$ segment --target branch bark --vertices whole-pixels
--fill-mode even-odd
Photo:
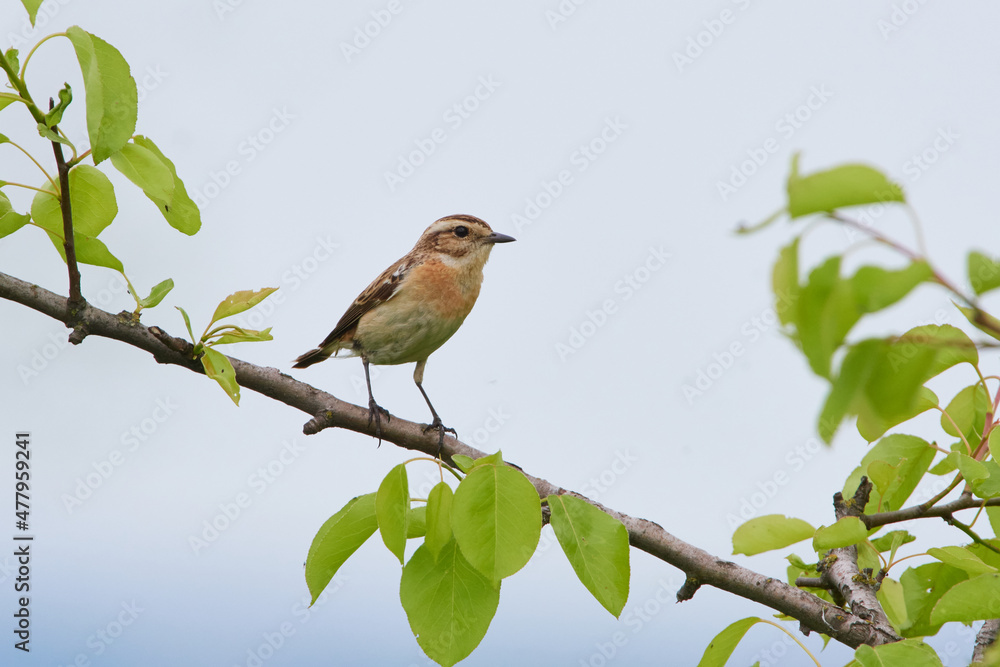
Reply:
[[[59,197],[61,214],[63,222],[64,244],[69,280],[69,296],[67,308],[67,326],[75,328],[74,314],[84,303],[81,290],[81,277],[76,257],[75,249],[72,212],[71,207],[69,179],[69,168],[65,160],[61,144],[52,140],[53,153],[57,165],[60,188]],[[79,340],[71,341],[77,343],[82,342],[82,336]],[[52,132],[58,132],[57,128],[53,127]]]
[[[619,512],[540,478],[525,473],[541,496],[571,494],[588,502],[622,522],[627,528],[631,545],[684,571],[693,585],[685,584],[678,596],[690,597],[699,585],[710,585],[764,605],[798,619],[804,632],[815,631],[823,633],[853,648],[862,644],[877,645],[899,640],[883,617],[873,620],[831,604],[805,591],[717,557],[670,534],[656,523]],[[303,429],[310,434],[330,425],[374,436],[374,425],[368,425],[368,408],[348,403],[272,368],[262,367],[230,357],[239,385],[312,415]],[[148,352],[160,363],[177,365],[202,374],[201,364],[186,352],[189,348],[182,339],[173,338],[157,327],[147,327],[133,320],[131,313],[112,314],[85,303],[76,315],[88,334],[118,340]],[[26,306],[64,323],[69,322],[67,298],[0,272],[0,297]],[[434,455],[438,452],[438,434],[424,433],[422,425],[396,417],[381,426],[381,438],[401,447]],[[447,435],[441,453],[446,461],[458,453],[477,459],[486,454]]]
[[[977,634],[972,659],[972,663],[983,662],[986,650],[995,643],[1000,632],[1000,619],[992,619],[986,621]]]
[[[894,511],[884,512],[860,517],[868,529],[895,523],[921,518],[932,517],[945,518],[958,511],[966,509],[978,508],[984,505],[988,507],[1000,505],[1000,498],[993,498],[986,501],[976,499],[969,493],[947,504],[930,506],[919,505]]]
[[[869,624],[875,642],[866,642],[874,645],[896,641],[901,639],[893,630],[890,622],[876,597],[877,584],[871,572],[860,573],[857,562],[857,546],[852,546],[832,549],[829,553],[829,563],[822,568],[822,579],[834,594],[836,600],[839,594],[852,612]],[[834,496],[835,515],[837,520],[846,517],[863,517],[863,512],[868,502],[873,486],[867,477],[863,477],[854,497],[846,502],[839,491]]]

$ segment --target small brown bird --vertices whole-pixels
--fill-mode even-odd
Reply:
[[[478,297],[483,277],[483,270],[494,244],[516,241],[512,237],[494,232],[486,222],[471,215],[454,215],[439,219],[426,229],[412,250],[382,273],[354,301],[331,332],[318,347],[296,358],[293,368],[304,368],[347,350],[349,356],[360,356],[364,367],[369,397],[369,425],[375,420],[377,436],[381,442],[381,415],[390,418],[389,412],[377,404],[372,394],[369,365],[394,365],[417,362],[413,377],[431,412],[433,420],[424,430],[439,430],[439,449],[447,431],[455,434],[455,430],[444,426],[422,385],[427,358],[455,333],[471,311]]]

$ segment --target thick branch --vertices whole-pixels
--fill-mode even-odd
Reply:
[[[765,605],[799,620],[804,630],[824,633],[851,647],[863,644],[879,645],[900,639],[884,626],[871,622],[800,589],[716,557],[668,533],[656,523],[621,513],[539,478],[526,474],[541,496],[570,493],[585,500],[622,522],[627,527],[631,545],[684,571],[690,581],[713,586]],[[264,368],[230,357],[240,386],[280,401],[315,417],[306,425],[305,430],[331,425],[374,436],[374,425],[368,425],[368,409],[348,403],[272,368]],[[171,337],[156,327],[148,328],[132,320],[131,314],[114,315],[85,304],[77,315],[89,334],[119,340],[149,352],[158,362],[178,365],[200,373],[202,365],[187,354],[183,341]],[[0,297],[20,303],[60,321],[67,322],[67,299],[0,272]],[[382,439],[402,447],[435,455],[438,449],[437,433],[424,433],[422,425],[396,417],[382,425]],[[479,459],[484,453],[447,436],[441,453],[447,460],[457,453]],[[694,586],[687,586],[685,590],[693,595]]]
[[[992,619],[986,621],[977,634],[972,660],[973,663],[982,662],[987,649],[995,643],[1000,631],[1000,619]]]
[[[822,568],[823,578],[834,593],[840,595],[853,613],[871,624],[872,630],[887,641],[897,641],[901,638],[896,636],[886,615],[876,597],[877,583],[870,572],[861,573],[858,568],[857,559],[857,546],[852,546],[832,549],[829,553],[828,563]],[[873,486],[867,477],[863,477],[854,497],[846,502],[840,492],[834,495],[835,516],[837,520],[846,517],[861,517],[866,506]]]

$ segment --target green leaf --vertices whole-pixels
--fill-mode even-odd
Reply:
[[[967,270],[970,285],[977,296],[1000,286],[1000,261],[995,260],[980,252],[974,251],[968,255]]]
[[[812,536],[815,530],[810,524],[800,519],[787,517],[782,515],[773,514],[754,518],[739,526],[734,533],[733,538],[734,554],[753,555],[771,550],[783,548],[801,541]]]
[[[456,455],[452,456],[453,463],[463,472],[468,473],[474,465],[475,460],[470,457],[463,455]]]
[[[992,315],[981,309],[961,306],[953,303],[967,319],[972,324],[995,339],[1000,340],[1000,320]]]
[[[930,617],[933,623],[942,623],[956,621],[964,623],[995,618],[1000,612],[1000,573],[987,573],[956,584],[943,594],[934,607]]]
[[[181,313],[191,340],[193,343],[196,342],[192,329],[189,317],[184,309],[180,307],[176,307]]]
[[[792,219],[811,214],[831,212],[837,209],[864,204],[887,202],[906,202],[901,187],[877,170],[864,165],[854,164],[843,165],[826,171],[817,172],[801,178],[798,173],[799,154],[792,156],[792,166],[787,185],[789,215]]]
[[[914,568],[907,569],[899,579],[904,589],[909,624],[900,630],[904,637],[915,637],[930,636],[937,633],[943,623],[937,622],[931,623],[930,616],[935,605],[944,593],[961,581],[968,579],[968,573],[943,563],[930,563]]]
[[[43,1],[44,0],[21,0],[22,4],[29,15],[29,20],[33,28],[35,25],[35,21],[37,13]],[[18,52],[14,51],[15,55]],[[16,65],[16,59],[14,64]]]
[[[869,542],[880,552],[891,551],[889,559],[890,562],[894,560],[896,550],[903,545],[915,541],[916,537],[903,530],[893,530],[877,538],[872,538]]]
[[[909,620],[906,614],[905,596],[903,588],[900,583],[886,576],[881,582],[876,595],[894,628],[898,629],[907,625]]]
[[[752,626],[763,621],[756,617],[749,617],[737,621],[731,624],[715,636],[706,649],[697,667],[724,667],[727,663],[738,644]]]
[[[851,286],[859,311],[863,313],[873,313],[883,309],[897,302],[903,298],[918,285],[931,279],[933,275],[931,268],[925,260],[912,262],[902,269],[893,271],[874,266],[862,266],[850,279]]]
[[[472,461],[469,470],[484,465],[504,465],[501,449],[496,452],[479,458]]]
[[[169,202],[173,197],[175,185],[174,176],[171,171],[156,154],[144,147],[131,142],[123,146],[121,150],[111,156],[112,165],[134,184],[141,188],[148,198],[154,201],[161,200]]]
[[[237,406],[239,405],[240,389],[235,377],[235,372],[231,363],[227,357],[210,347],[206,347],[201,359],[206,375],[219,383]]]
[[[9,48],[4,54],[4,56],[13,71],[18,72],[20,69],[19,56],[19,51],[14,48]]]
[[[212,345],[217,345],[244,342],[260,342],[273,340],[273,336],[270,333],[271,327],[260,331],[235,327],[228,329],[224,329],[225,333],[217,338]]]
[[[458,544],[467,560],[489,579],[497,581],[518,571],[529,561],[537,546],[541,529],[541,510],[539,497],[534,487],[520,471],[505,465],[487,464],[474,467],[456,489],[452,511],[452,527]]]
[[[957,437],[964,435],[969,442],[980,440],[985,423],[985,417],[991,406],[991,402],[989,397],[981,384],[977,383],[960,390],[946,408],[947,416],[943,413],[940,420],[942,429],[950,435]]]
[[[835,524],[828,526],[823,526],[816,530],[813,540],[813,549],[817,552],[823,552],[830,549],[845,547],[857,544],[866,540],[868,534],[865,525],[858,517],[849,516],[840,518]]]
[[[51,129],[43,123],[38,123],[36,127],[40,136],[50,141],[65,145],[73,149],[73,144],[66,138],[58,134],[58,133]]]
[[[244,290],[236,292],[228,296],[218,305],[211,321],[213,323],[217,322],[225,318],[245,311],[253,307],[262,301],[273,292],[277,291],[278,288],[263,288],[259,290]]]
[[[603,607],[616,617],[620,616],[628,597],[630,576],[628,531],[622,523],[584,500],[568,495],[550,495],[547,499],[551,512],[550,522],[558,540],[579,579]]]
[[[439,557],[440,551],[452,540],[452,510],[454,495],[452,490],[448,484],[440,482],[430,492],[427,503],[427,531],[424,545],[435,558]]]
[[[942,548],[931,548],[927,550],[927,554],[936,559],[966,572],[971,576],[989,573],[997,573],[998,569],[987,564],[967,549],[957,546],[947,546]]]
[[[416,538],[425,537],[427,532],[427,526],[426,522],[427,506],[412,507],[407,514],[407,532],[406,536],[407,540]]]
[[[95,239],[116,217],[118,210],[113,186],[108,178],[97,168],[87,165],[78,165],[69,171],[70,204],[72,213],[74,233]],[[35,194],[31,209],[31,215],[36,223],[48,231],[62,235],[63,227],[62,213],[59,198],[49,190]]]
[[[72,101],[72,90],[67,82],[58,93],[59,103],[46,113],[45,118],[45,123],[47,127],[51,128],[57,125],[61,120],[66,109]]]
[[[403,563],[407,536],[407,522],[410,506],[409,489],[405,464],[399,464],[390,470],[381,483],[376,495],[375,508],[380,533],[387,548]]]
[[[992,458],[981,463],[986,469],[987,477],[972,482],[972,489],[974,494],[982,498],[988,499],[1000,496],[1000,465]]]
[[[782,325],[787,325],[795,323],[796,305],[799,301],[800,296],[798,256],[799,237],[795,237],[790,244],[782,248],[772,271],[772,289],[775,296],[775,310]]]
[[[24,102],[23,98],[15,94],[11,93],[6,93],[0,92],[0,110],[4,109],[11,104],[15,102]]]
[[[863,341],[850,349],[842,365],[841,374],[834,382],[820,421],[821,435],[832,435],[838,420],[849,414],[858,414],[858,432],[869,441],[874,441],[889,429],[936,405],[937,399],[930,390],[923,386],[926,381],[958,363],[978,364],[978,355],[975,345],[964,332],[950,325],[926,325],[911,330],[889,343],[875,340]]]
[[[833,256],[811,272],[805,285],[796,291],[787,286],[793,280],[791,262],[787,257],[779,259],[782,275],[780,281],[785,292],[789,292],[787,312],[781,315],[781,320],[794,326],[793,337],[798,341],[814,372],[822,377],[831,378],[831,359],[850,331],[863,315],[886,308],[903,298],[919,284],[931,278],[931,269],[924,261],[914,262],[899,270],[892,271],[873,266],[861,267],[850,279],[843,279],[839,276],[841,256]]]
[[[128,64],[117,49],[98,37],[87,32],[75,25],[65,31],[73,45],[82,71],[86,96],[86,112],[88,131],[94,163],[99,163],[123,148],[135,130],[137,114],[137,90],[135,82],[130,73]]]
[[[849,347],[822,409],[818,422],[818,431],[821,438],[829,444],[843,420],[850,415],[857,415],[866,402],[864,390],[886,346],[884,341],[877,339],[867,339]]]
[[[425,545],[419,547],[404,567],[400,583],[400,598],[411,628],[420,646],[428,657],[444,667],[450,667],[466,657],[478,646],[488,629],[499,603],[499,584],[484,576],[465,559],[456,542],[452,540],[443,548],[436,558]]]
[[[174,287],[174,282],[168,278],[153,287],[149,295],[145,298],[140,300],[140,305],[144,308],[152,308],[159,304]]]
[[[375,512],[375,492],[353,498],[339,511],[324,523],[314,538],[308,553],[305,566],[306,581],[314,604],[319,596],[342,565],[377,529],[377,522]]]
[[[182,181],[177,174],[174,164],[166,158],[156,145],[149,139],[138,134],[132,140],[135,145],[151,152],[171,173],[173,184],[171,197],[167,199],[160,199],[146,192],[147,197],[154,203],[171,226],[184,234],[193,235],[201,228],[201,222],[200,211],[188,194]]]
[[[10,202],[6,195],[0,191],[0,239],[17,231],[30,221],[30,216],[25,214],[20,214],[14,211]]]
[[[856,650],[855,657],[856,662],[862,667],[892,667],[896,666],[915,667],[942,667],[942,663],[933,648],[919,640],[913,639],[908,639],[903,641],[883,645],[873,648],[867,645],[862,645]]]
[[[988,439],[988,447],[992,456],[996,460],[1000,460],[1000,428],[994,427],[990,432]]]
[[[976,460],[969,456],[960,452],[954,452],[948,456],[952,458],[961,474],[968,482],[973,483],[985,479],[989,477],[989,470],[983,462]]]
[[[852,496],[860,483],[862,477],[867,476],[874,481],[871,469],[880,463],[893,468],[894,473],[885,485],[878,488],[878,494],[873,494],[865,509],[865,514],[873,514],[879,511],[899,510],[910,496],[928,469],[935,456],[936,451],[929,443],[915,436],[902,434],[893,434],[883,438],[866,453],[859,466],[848,477],[843,488],[844,497]]]
[[[833,354],[843,341],[847,334],[860,317],[855,305],[849,283],[839,277],[840,256],[834,256],[810,272],[807,283],[801,287],[794,320],[796,328],[795,336],[814,373],[826,378],[830,378],[830,364]]]

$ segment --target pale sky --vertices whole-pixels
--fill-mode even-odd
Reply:
[[[771,576],[784,578],[787,550],[808,557],[808,544],[754,558],[732,557],[731,535],[737,521],[770,512],[798,516],[817,526],[833,522],[831,499],[867,448],[850,423],[829,449],[815,441],[815,419],[827,389],[776,327],[769,288],[771,264],[794,232],[785,221],[751,238],[732,234],[738,224],[762,219],[781,206],[790,155],[801,150],[804,172],[859,160],[880,167],[901,183],[919,214],[932,258],[961,284],[968,249],[996,250],[998,233],[992,214],[999,134],[995,3],[839,2],[596,3],[550,2],[270,4],[237,0],[161,3],[46,1],[39,31],[31,30],[18,3],[8,0],[0,16],[3,47],[78,25],[116,46],[130,63],[141,97],[137,132],[151,137],[174,163],[203,212],[203,230],[188,238],[169,228],[149,202],[115,172],[120,218],[102,235],[141,292],[170,276],[177,288],[142,320],[182,336],[181,305],[201,330],[218,301],[238,289],[281,288],[240,322],[273,329],[274,342],[230,346],[232,356],[290,372],[291,360],[323,339],[358,292],[411,247],[427,224],[449,213],[475,214],[518,241],[495,248],[477,306],[460,331],[428,363],[424,385],[444,420],[467,442],[614,508],[656,521],[678,537]],[[374,491],[386,471],[412,454],[341,430],[302,436],[306,416],[245,390],[238,409],[213,382],[116,342],[94,338],[69,348],[62,325],[20,306],[0,301],[1,437],[32,431],[34,549],[32,653],[17,664],[172,665],[287,665],[426,665],[398,600],[399,564],[375,537],[346,564],[322,604],[307,612],[302,563],[319,526],[353,496]],[[633,550],[631,596],[620,621],[609,616],[578,582],[546,527],[536,559],[503,584],[500,606],[486,639],[463,665],[695,664],[713,636],[736,619],[773,611],[708,587],[681,606],[672,602],[683,573]],[[72,47],[63,39],[45,43],[27,68],[30,89],[42,100],[68,81],[78,94],[61,127],[85,144],[83,89]],[[40,230],[26,229],[0,241],[0,270],[66,294],[65,268]],[[924,322],[962,322],[944,293],[922,286],[911,299],[853,335],[901,331]],[[378,368],[375,396],[392,414],[422,423],[430,420],[407,366]],[[772,627],[757,626],[740,646],[732,664],[802,665],[804,655]],[[292,373],[352,403],[366,401],[360,360],[346,358]],[[84,296],[112,313],[131,307],[122,282],[108,269],[83,268]],[[20,108],[0,111],[0,129],[50,163],[52,154]],[[806,265],[857,240],[838,228],[818,228],[804,243]],[[9,147],[0,147],[0,179],[37,183],[38,171]],[[901,214],[865,210],[879,230],[913,244],[912,230]],[[13,609],[11,556],[0,557],[0,608]],[[933,644],[957,643],[956,664],[972,654],[968,631],[947,630]],[[204,549],[191,543],[235,506],[246,505]],[[415,491],[434,480],[436,469],[411,466]],[[822,663],[845,664],[852,652],[831,643]],[[869,250],[851,254],[849,263],[898,260]],[[0,498],[12,497],[12,474],[0,474]],[[31,197],[6,187],[20,211]],[[10,444],[0,470],[13,470]],[[970,381],[942,377],[954,389]]]

